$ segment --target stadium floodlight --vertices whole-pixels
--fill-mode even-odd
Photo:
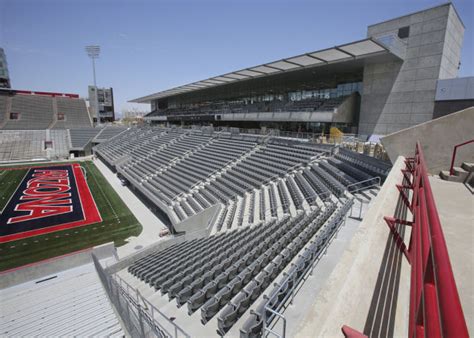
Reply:
[[[100,125],[99,105],[98,102],[98,93],[96,81],[95,60],[99,57],[100,51],[100,46],[96,45],[90,45],[85,47],[85,49],[89,57],[91,58],[92,62],[93,72],[93,76],[95,95],[95,100],[94,104],[95,108],[95,112],[97,121],[97,125]]]

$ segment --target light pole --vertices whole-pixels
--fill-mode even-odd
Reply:
[[[98,97],[98,93],[96,81],[95,60],[95,59],[99,57],[100,51],[100,46],[96,45],[89,45],[91,46],[86,46],[85,49],[88,55],[92,60],[93,72],[93,76],[95,95],[94,105],[95,107],[95,112],[97,121],[97,125],[100,125],[100,117],[99,110]]]

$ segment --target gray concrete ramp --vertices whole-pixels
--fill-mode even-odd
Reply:
[[[474,244],[474,196],[463,184],[454,182],[448,182],[435,177],[430,177],[430,182],[434,196],[450,257],[452,267],[470,336],[474,336],[474,325],[473,321],[474,315],[474,252],[472,248]]]

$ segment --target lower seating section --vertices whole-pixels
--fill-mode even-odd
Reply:
[[[340,148],[338,153],[334,156],[338,159],[346,162],[354,168],[358,169],[367,173],[373,176],[380,176],[383,182],[388,174],[391,168],[390,164],[363,154],[361,154],[342,148]]]
[[[264,317],[266,321],[265,325],[269,326],[274,317],[273,313],[267,310],[268,308],[274,311],[279,311],[288,301],[293,289],[297,288],[305,274],[307,274],[316,259],[321,256],[328,243],[339,227],[344,221],[346,215],[352,204],[352,200],[347,200],[333,213],[335,205],[326,210],[326,214],[323,217],[319,216],[325,220],[324,224],[318,219],[305,229],[306,236],[300,235],[301,237],[310,239],[304,243],[304,247],[270,290],[267,290],[267,297],[260,302],[250,314],[248,318],[240,329],[240,338],[259,337],[263,336]],[[248,294],[244,288],[230,303],[220,314],[219,328],[219,332],[223,334],[229,329],[229,324],[235,323],[234,312],[239,300],[244,300]],[[244,305],[247,309],[250,305],[244,302]],[[242,304],[238,308],[242,311]],[[329,218],[325,217],[330,214]]]
[[[0,161],[14,161],[40,159],[60,159],[67,158],[69,153],[69,147],[68,134],[66,130],[14,130],[0,130]],[[51,142],[49,145],[47,141]]]
[[[189,315],[201,309],[201,321],[204,325],[217,315],[217,332],[223,336],[246,311],[298,254],[326,222],[337,208],[335,202],[327,202],[322,209],[317,208],[307,214],[300,211],[295,217],[285,216],[278,221],[274,218],[264,223],[253,226],[239,226],[237,230],[231,230],[207,237],[187,241],[170,247],[162,251],[150,254],[138,260],[129,267],[128,271],[136,277],[147,283],[153,288],[160,291],[162,295],[167,295],[170,301],[175,300],[178,307],[186,305]],[[236,207],[221,213],[217,222],[224,223],[230,213],[236,212]],[[246,205],[244,197],[240,202]]]
[[[168,213],[173,223],[181,222],[215,204],[222,203],[227,210],[214,228],[218,231],[231,229],[235,224],[254,224],[259,221],[263,221],[282,213],[288,213],[312,207],[318,199],[324,200],[332,194],[342,196],[349,185],[374,177],[374,171],[365,171],[345,159],[336,158],[321,145],[275,137],[266,138],[250,135],[231,134],[227,132],[214,133],[207,129],[190,129],[151,127],[127,129],[115,137],[96,146],[95,151],[109,164],[116,167],[118,172],[136,186],[158,206]],[[246,205],[250,203],[248,196],[261,189],[258,198],[252,198],[252,215],[244,217],[250,213],[241,203],[242,197]],[[239,212],[240,208],[244,208],[244,212]]]
[[[68,158],[70,149],[69,144],[69,134],[67,130],[46,130],[46,134],[48,139],[48,134],[50,135],[50,139],[52,142],[52,148],[48,151],[50,151],[49,159],[63,159]]]
[[[80,129],[71,129],[69,130],[70,134],[71,144],[72,148],[77,148],[82,149],[87,146],[90,142],[101,130],[96,128],[84,128]]]
[[[307,162],[320,153],[315,149],[310,150],[298,148],[291,143],[282,144],[280,143],[270,143],[265,145],[261,145],[256,151],[233,166],[214,181],[206,188],[213,192],[218,191],[217,197],[222,203],[235,196],[242,196],[245,192],[259,187],[270,180],[286,174],[290,169]]]
[[[95,137],[95,141],[103,141],[108,140],[118,135],[128,129],[127,127],[115,126],[107,126],[101,130],[99,134]]]
[[[339,181],[343,179],[339,177],[335,178],[332,174],[322,168],[328,169],[328,166],[325,166],[323,160],[316,165],[316,164],[311,165],[311,170],[316,176],[319,179],[326,185],[329,190],[337,196],[341,196],[345,190],[345,185]],[[334,174],[337,175],[337,173]]]
[[[120,158],[134,153],[134,151],[141,148],[151,142],[155,138],[161,137],[169,132],[169,129],[153,128],[132,128],[115,137],[112,141],[102,143],[96,147],[97,152],[111,164],[113,164]],[[174,134],[178,137],[178,133],[172,133]]]
[[[7,101],[9,100],[9,96],[0,94],[0,129],[3,123],[8,117],[6,116],[7,112]]]
[[[30,129],[32,130],[45,129],[49,127],[53,121],[53,98],[49,96],[16,94],[16,95],[11,96],[11,114],[17,114],[17,119],[10,119],[10,115],[3,128],[9,130],[26,130]]]

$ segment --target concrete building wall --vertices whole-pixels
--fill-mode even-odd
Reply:
[[[370,64],[366,65],[364,71],[363,92],[359,125],[359,134],[388,134],[432,119],[437,82],[439,78],[451,77],[456,76],[459,62],[464,29],[460,20],[451,3],[440,6],[374,25],[368,27],[368,37],[384,40],[387,36],[392,36],[395,41],[404,45],[406,49],[404,61],[397,62]],[[409,36],[404,38],[398,38],[399,29],[403,27],[409,27]]]
[[[460,100],[436,101],[435,104],[433,116],[434,119],[448,115],[452,113],[472,107],[474,107],[474,99],[470,99],[468,100]]]
[[[474,100],[474,76],[471,77],[455,78],[447,79],[443,79],[439,80],[437,84],[437,88],[435,100],[437,101],[456,100]]]
[[[439,78],[444,79],[454,78],[458,76],[458,72],[460,64],[463,39],[465,29],[456,12],[453,6],[449,6],[448,20],[444,42],[444,46],[441,63]]]

